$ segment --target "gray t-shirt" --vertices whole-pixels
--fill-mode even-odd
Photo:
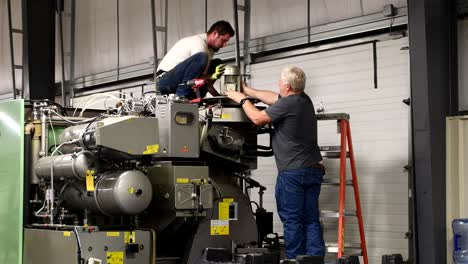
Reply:
[[[279,100],[265,110],[267,114],[272,120],[274,131],[272,139],[272,145],[275,155],[276,163],[279,171],[306,168],[321,161],[322,159],[317,142],[317,122],[313,103],[307,94],[303,93],[279,98]]]

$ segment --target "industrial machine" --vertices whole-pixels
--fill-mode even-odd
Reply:
[[[264,256],[264,263],[278,263],[279,257],[262,247],[264,235],[272,232],[272,214],[259,209],[257,220],[252,209],[248,193],[249,188],[260,188],[262,195],[265,188],[249,178],[249,172],[257,167],[257,157],[272,155],[271,147],[257,146],[258,128],[251,124],[240,107],[226,98],[207,99],[201,104],[191,104],[178,98],[148,94],[138,99],[122,99],[119,104],[104,111],[81,111],[80,117],[73,117],[73,111],[47,101],[26,102],[24,108],[24,177],[18,177],[24,181],[23,236],[23,263],[105,263],[112,264],[135,263],[197,263],[226,262],[245,263],[254,254]]]

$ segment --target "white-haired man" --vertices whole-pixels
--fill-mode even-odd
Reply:
[[[317,122],[313,104],[308,95],[304,93],[306,78],[305,73],[297,67],[288,67],[282,70],[279,85],[279,94],[271,91],[259,90],[243,85],[243,93],[231,91],[227,92],[227,96],[240,104],[251,121],[258,126],[272,123],[274,127],[272,145],[278,170],[275,194],[278,212],[284,227],[284,237],[286,245],[286,257],[291,260],[299,255],[324,256],[325,250],[323,235],[319,220],[318,198],[324,173],[324,169],[321,163],[322,159],[317,142]],[[259,99],[270,107],[260,111],[248,100],[247,96]]]

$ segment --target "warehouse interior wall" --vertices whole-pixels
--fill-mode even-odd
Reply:
[[[404,236],[408,229],[408,173],[404,168],[408,163],[410,119],[410,108],[401,101],[410,97],[408,37],[376,42],[377,60],[377,88],[374,81],[373,54],[373,44],[369,43],[350,47],[340,48],[252,65],[252,87],[278,92],[278,81],[282,68],[286,66],[298,66],[305,71],[307,78],[305,92],[311,97],[316,109],[322,108],[325,113],[350,113],[350,123],[355,155],[369,260],[371,264],[381,263],[381,255],[399,253],[408,258],[408,241]],[[277,172],[274,158],[259,158],[258,169],[252,172],[255,179],[267,187],[264,199],[264,205],[267,210],[274,212],[274,230],[282,235],[283,227],[277,214],[274,194]],[[318,141],[320,146],[339,146],[340,136],[337,132],[336,121],[318,121]],[[320,198],[320,210],[337,211],[338,205],[338,188],[334,186],[322,186]],[[359,243],[359,235],[356,218],[348,216],[345,220],[345,243]],[[330,243],[337,242],[337,219],[323,218],[325,241]],[[339,174],[339,160],[325,160],[326,178],[337,178]],[[351,188],[346,191],[346,210],[354,210],[354,196]],[[268,145],[268,136],[259,136],[259,144]],[[253,200],[258,201],[258,193],[254,190],[251,195]],[[348,162],[346,175],[351,176]]]
[[[74,77],[80,77],[100,73],[136,64],[149,64],[153,56],[151,24],[151,6],[149,0],[122,1],[118,0],[105,0],[99,1],[81,0],[76,2],[75,59]],[[263,37],[299,29],[307,27],[307,0],[294,1],[274,0],[256,0],[251,2],[251,38]],[[393,3],[397,8],[406,6],[406,0],[323,0],[310,2],[310,26],[321,25],[346,19],[381,12],[384,5]],[[170,0],[168,4],[168,24],[167,45],[169,49],[178,39],[205,31],[205,0]],[[6,0],[0,0],[0,37],[0,95],[8,93],[11,89],[11,75],[9,57],[9,47],[8,26],[6,12]],[[207,0],[207,21],[208,27],[215,21],[222,19],[233,23],[233,2],[229,0]],[[64,15],[63,21],[66,79],[70,76],[70,60],[67,56],[70,52],[70,16]],[[155,0],[156,22],[157,26],[163,26],[165,21],[164,12],[164,0]],[[15,27],[21,25],[21,0],[11,0]],[[158,58],[161,59],[164,53],[162,48],[165,40],[164,33],[158,32]],[[239,12],[239,38],[243,41],[243,12]],[[60,56],[56,56],[56,79],[60,82]],[[21,51],[21,39],[15,42],[15,53]],[[65,13],[70,12],[70,0],[65,0]],[[60,45],[56,45],[58,55]],[[244,1],[240,0],[238,4],[242,5]]]

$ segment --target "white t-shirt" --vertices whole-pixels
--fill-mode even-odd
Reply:
[[[208,48],[207,41],[207,37],[206,33],[202,33],[204,34],[200,34],[184,38],[178,41],[167,53],[162,60],[158,66],[158,70],[170,71],[172,69],[178,64],[193,55],[200,52],[204,52],[208,55],[208,59],[212,60],[214,53],[214,51]]]

